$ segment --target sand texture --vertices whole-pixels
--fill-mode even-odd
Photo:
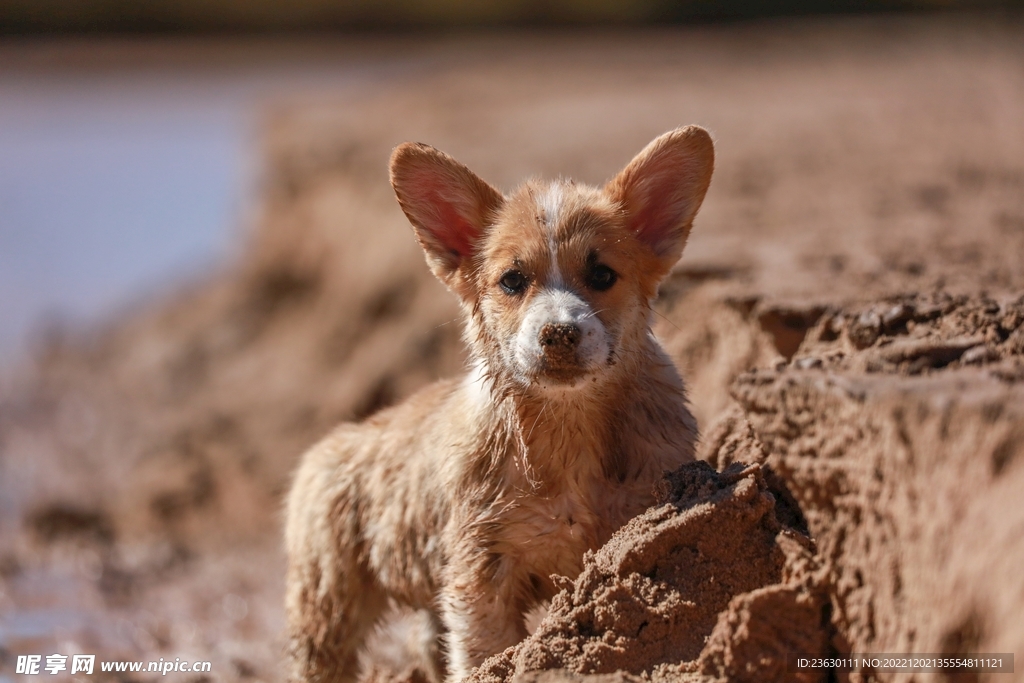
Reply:
[[[781,525],[774,513],[774,497],[769,493],[759,465],[735,465],[720,474],[700,460],[671,474],[666,481],[666,503],[632,520],[596,553],[588,556],[583,573],[553,600],[547,615],[528,640],[483,664],[469,679],[475,683],[510,681],[531,672],[555,669],[580,674],[647,674],[658,680],[765,680],[786,676],[786,652],[826,653],[824,601],[808,537]]]

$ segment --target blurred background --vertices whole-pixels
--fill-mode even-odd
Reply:
[[[0,364],[25,350],[29,338],[101,318],[181,280],[211,269],[229,255],[254,204],[260,161],[256,132],[266,104],[296,96],[345,92],[386,74],[393,60],[371,47],[366,55],[345,46],[350,41],[320,36],[308,39],[225,36],[193,37],[182,31],[174,35],[110,34],[98,37],[63,33],[0,36],[0,321]]]
[[[546,2],[534,0],[492,0],[486,3],[469,0],[298,0],[291,2],[264,0],[241,2],[234,0],[157,0],[138,4],[123,0],[85,0],[77,3],[63,0],[3,0],[0,30],[11,33],[134,32],[258,32],[262,33],[421,29],[480,28],[565,25],[570,26],[647,25],[658,23],[700,22],[764,18],[776,16],[906,11],[975,10],[1014,4],[989,0],[739,0],[557,0]]]
[[[660,26],[771,22],[794,16],[913,15],[1016,14],[1022,4],[1015,0],[786,0],[781,2],[685,0],[582,1],[495,0],[491,2],[449,1],[252,1],[0,0],[0,365],[26,349],[27,340],[106,315],[182,279],[208,270],[229,255],[253,205],[261,161],[257,130],[267,103],[330,93],[343,97],[361,86],[413,71],[430,51],[398,57],[385,43],[466,34],[485,36],[521,31],[640,31]]]

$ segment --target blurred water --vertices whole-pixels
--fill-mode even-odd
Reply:
[[[46,316],[73,319],[92,318],[129,299],[133,294],[225,256],[230,226],[236,222],[244,189],[245,113],[235,102],[192,95],[174,99],[166,93],[169,83],[119,82],[114,74],[97,83],[58,79],[18,83],[0,82],[0,355],[9,355],[25,342],[26,334]]]
[[[362,57],[359,49],[331,44],[302,49],[286,44],[122,42],[0,44],[0,363],[23,352],[31,335],[51,321],[79,323],[96,319],[138,298],[212,266],[228,256],[252,199],[259,147],[254,137],[260,111],[268,101],[297,96],[340,94],[387,76],[398,62]]]

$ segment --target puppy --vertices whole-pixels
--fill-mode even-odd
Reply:
[[[433,675],[458,682],[485,659],[525,637],[524,613],[557,592],[552,576],[577,577],[585,551],[600,548],[619,527],[654,503],[653,488],[664,472],[692,460],[696,429],[679,373],[651,333],[652,304],[659,284],[679,257],[713,174],[713,144],[706,130],[691,125],[656,138],[602,189],[567,181],[529,181],[506,197],[445,153],[423,144],[403,143],[391,155],[391,181],[400,204],[411,223],[432,271],[462,302],[472,363],[467,377],[439,382],[359,424],[343,424],[303,456],[287,501],[286,543],[289,561],[286,600],[295,680],[350,682],[357,674],[357,655],[363,640],[391,601],[430,611],[442,645]]]

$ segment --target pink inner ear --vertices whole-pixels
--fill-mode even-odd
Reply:
[[[641,206],[635,208],[632,221],[634,230],[640,239],[657,250],[664,246],[664,242],[672,238],[682,219],[685,207],[679,196],[679,177],[670,172],[658,172],[662,169],[655,169],[652,178],[647,179],[642,188],[636,188],[635,192],[640,196]]]
[[[424,221],[423,227],[447,250],[461,259],[472,253],[472,245],[477,236],[477,229],[466,216],[462,215],[457,208],[457,204],[465,204],[465,199],[459,197],[456,190],[430,175],[419,179],[420,192],[426,203],[432,210],[428,220]]]
[[[435,236],[445,247],[461,259],[471,253],[473,240],[475,231],[472,225],[467,221],[449,204],[442,201],[437,204],[440,224],[436,228]]]

